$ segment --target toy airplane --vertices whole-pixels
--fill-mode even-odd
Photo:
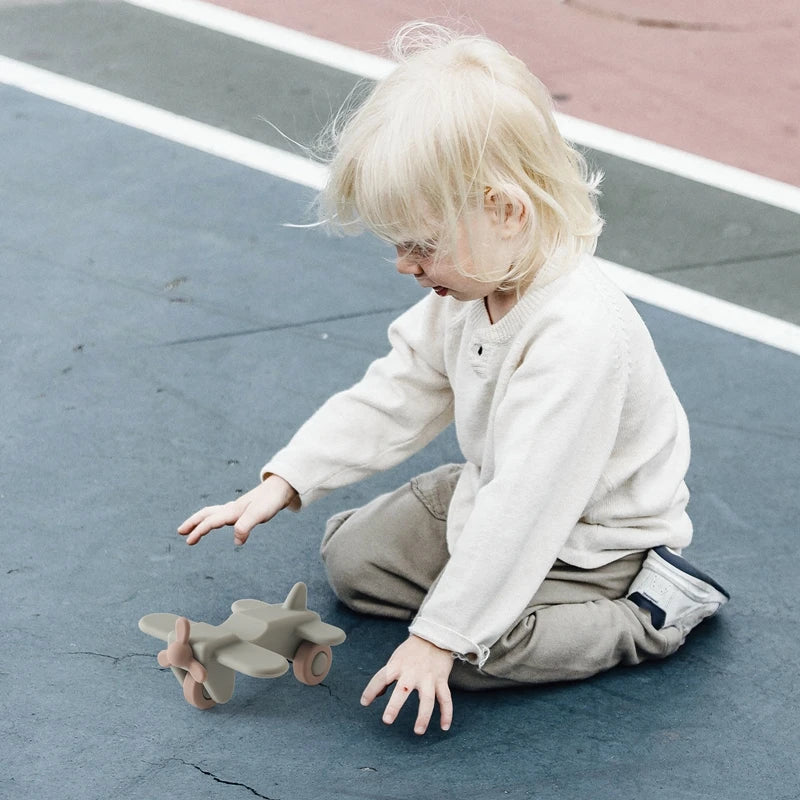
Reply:
[[[197,622],[169,613],[148,614],[140,619],[139,627],[143,632],[167,642],[167,648],[158,654],[157,661],[163,667],[169,667],[183,687],[184,697],[191,704],[203,710],[228,701],[233,695],[236,671],[258,678],[278,677],[288,671],[288,660],[292,661],[295,678],[308,685],[317,685],[328,675],[332,659],[331,646],[345,641],[345,633],[339,628],[321,621],[319,615],[307,608],[307,589],[304,583],[295,583],[283,604],[269,604],[258,600],[244,599],[232,603],[232,615],[218,626]]]

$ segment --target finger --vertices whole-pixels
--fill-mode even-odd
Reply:
[[[238,545],[243,545],[247,540],[255,524],[249,525],[240,518],[234,525],[234,542]]]
[[[375,698],[384,694],[390,682],[386,677],[385,668],[380,670],[374,675],[365,688],[362,694],[360,701],[362,706],[369,706]]]
[[[414,687],[401,680],[397,684],[385,709],[382,719],[385,724],[390,725],[394,722]]]
[[[210,517],[197,525],[186,537],[186,543],[189,545],[193,545],[210,532],[216,528],[221,527],[226,523],[223,522],[215,523],[215,517]]]
[[[453,705],[452,698],[448,683],[446,681],[437,685],[436,696],[439,704],[440,712],[440,726],[443,731],[449,730],[451,726],[453,717]]]
[[[232,503],[224,506],[220,507],[218,511],[212,514],[195,526],[195,527],[187,537],[187,544],[192,545],[194,544],[211,531],[228,525],[232,525],[239,519],[239,512],[238,507]]]
[[[262,505],[254,502],[248,504],[244,509],[236,522],[234,526],[234,537],[237,544],[244,544],[252,531],[257,525],[268,521],[274,517],[278,511],[271,507],[266,508]]]
[[[421,688],[418,689],[419,701],[419,708],[414,730],[415,734],[419,735],[423,735],[426,731],[432,715],[435,703],[435,694],[433,690],[426,690]]]
[[[214,506],[206,507],[196,512],[182,523],[177,529],[180,534],[185,535],[191,532],[194,527],[212,514],[218,512],[221,506],[218,505]]]

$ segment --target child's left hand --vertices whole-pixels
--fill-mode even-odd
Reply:
[[[412,635],[396,649],[385,666],[375,674],[366,687],[361,698],[361,704],[368,707],[376,697],[383,694],[391,683],[397,683],[383,714],[383,723],[392,724],[412,691],[416,690],[419,697],[419,710],[414,729],[415,734],[423,735],[426,731],[437,700],[440,708],[440,723],[442,730],[449,730],[452,721],[453,707],[448,681],[453,665],[452,654],[419,637]]]

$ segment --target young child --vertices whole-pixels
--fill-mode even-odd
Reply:
[[[415,732],[424,733],[438,702],[442,729],[449,729],[453,714],[450,686],[475,689],[585,678],[620,663],[629,665],[674,653],[694,626],[726,602],[727,592],[677,554],[692,538],[684,479],[690,452],[687,420],[642,321],[625,295],[604,276],[591,256],[602,224],[594,203],[597,181],[556,129],[548,92],[521,62],[484,37],[460,36],[435,26],[411,24],[393,42],[398,67],[334,133],[336,145],[328,183],[320,198],[321,218],[347,234],[366,228],[396,246],[398,270],[432,291],[389,326],[390,353],[372,364],[359,384],[330,398],[262,469],[260,486],[226,505],[203,508],[178,528],[192,545],[213,529],[233,524],[237,544],[286,506],[297,510],[337,488],[393,466],[417,452],[453,421],[465,463],[444,465],[357,509],[334,515],[325,531],[321,550],[331,583],[340,600],[356,611],[410,620],[409,636],[366,686],[361,701],[365,706],[396,683],[382,719],[390,725],[413,690],[419,695]]]

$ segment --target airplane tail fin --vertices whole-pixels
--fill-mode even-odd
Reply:
[[[292,588],[283,604],[284,608],[292,610],[307,610],[307,586],[303,583],[298,581]]]

